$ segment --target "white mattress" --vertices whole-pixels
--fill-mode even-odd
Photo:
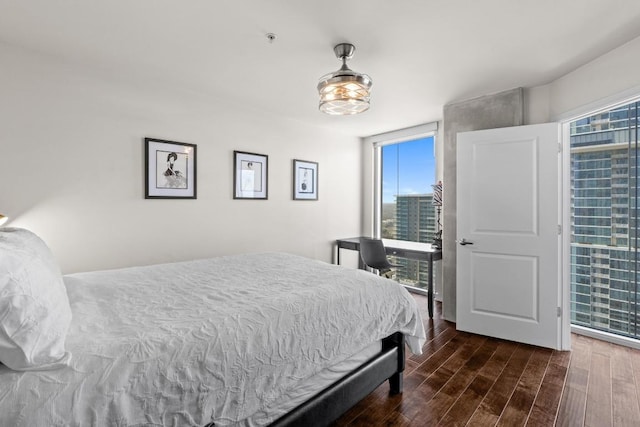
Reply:
[[[57,371],[16,372],[0,365],[0,425],[22,426],[149,425],[171,426],[215,424],[220,425],[260,425],[269,423],[284,412],[278,405],[300,391],[301,384],[316,382],[309,379],[357,354],[394,331],[404,332],[411,351],[419,354],[425,336],[421,320],[412,297],[398,284],[364,271],[349,269],[287,254],[267,253],[236,256],[64,276],[74,318],[65,345],[72,354],[71,366]]]
[[[330,367],[323,369],[313,376],[302,381],[283,394],[267,408],[264,408],[254,414],[242,424],[249,426],[261,426],[266,425],[294,409],[351,372],[378,354],[382,349],[382,341],[377,341],[368,346],[356,354],[345,360],[341,361]]]

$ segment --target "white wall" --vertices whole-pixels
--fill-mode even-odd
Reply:
[[[622,102],[623,98],[632,95],[636,96],[640,95],[640,37],[639,37],[604,55],[553,82],[550,91],[550,117],[554,119],[565,118],[566,114],[573,112],[579,112],[584,113],[591,108],[600,108],[612,102]]]
[[[122,81],[95,69],[90,69],[43,55],[0,44],[0,151],[2,158],[0,173],[0,212],[12,217],[8,226],[29,228],[41,236],[50,246],[65,273],[265,250],[287,251],[327,261],[332,259],[332,243],[335,238],[359,235],[362,215],[362,153],[360,140],[234,105],[216,98],[144,83]],[[144,200],[144,136],[197,144],[198,200]],[[233,149],[269,155],[269,201],[232,200],[232,174]],[[319,162],[319,201],[291,201],[293,158]]]
[[[528,89],[526,98],[525,119],[527,124],[541,123],[548,121],[564,120],[599,109],[607,107],[613,103],[623,102],[630,97],[640,96],[640,37],[619,47],[552,82],[548,84]]]
[[[546,123],[550,121],[549,103],[550,101],[550,84],[524,89],[524,124],[537,124]]]

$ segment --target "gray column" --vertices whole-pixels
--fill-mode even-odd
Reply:
[[[456,154],[456,136],[458,132],[506,127],[522,125],[524,118],[523,88],[518,88],[494,94],[445,105],[443,109],[444,141],[443,204],[443,317],[450,321],[456,322],[456,266],[457,244],[455,243],[457,222],[456,201]]]

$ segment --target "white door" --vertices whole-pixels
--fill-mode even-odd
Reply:
[[[560,125],[555,123],[459,133],[457,141],[457,329],[469,332],[551,348],[560,349],[560,330],[559,305],[561,290],[559,223],[561,217],[559,209]]]

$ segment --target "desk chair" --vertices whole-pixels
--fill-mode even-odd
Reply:
[[[377,270],[379,275],[389,278],[393,276],[392,268],[398,267],[400,265],[392,264],[388,261],[384,245],[382,241],[383,240],[364,237],[360,237],[360,255],[364,264],[370,268]]]

